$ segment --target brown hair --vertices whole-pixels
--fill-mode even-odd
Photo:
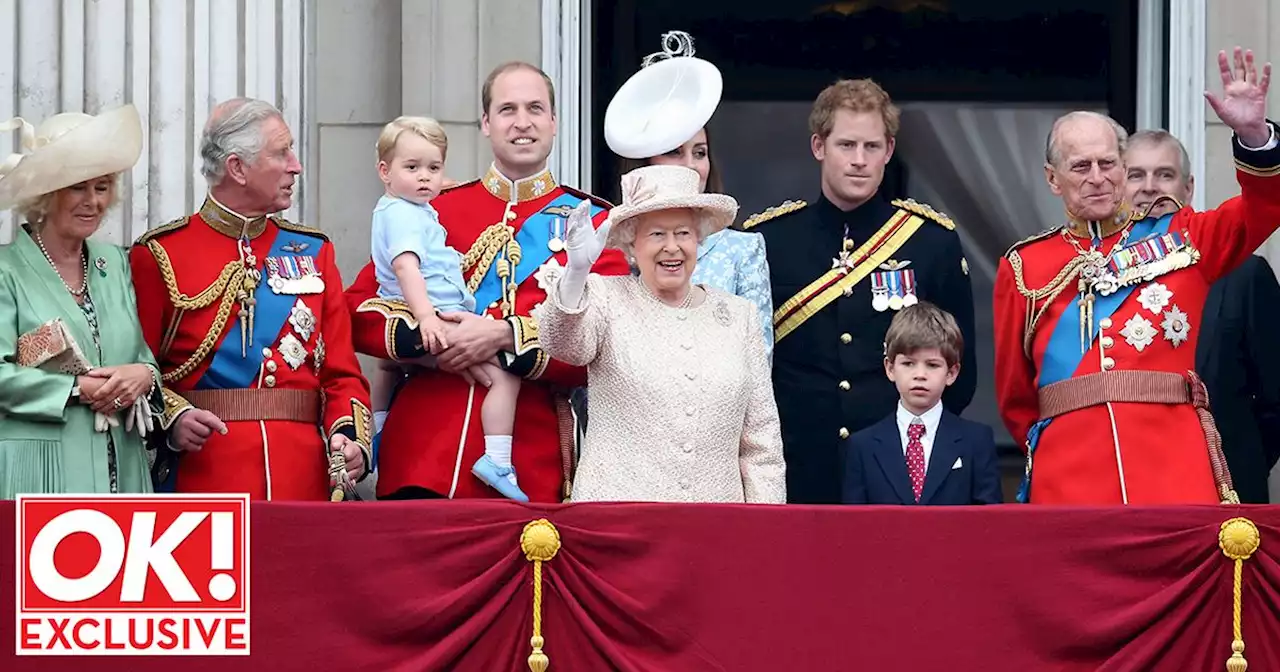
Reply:
[[[705,192],[709,194],[725,194],[724,186],[713,155],[709,128],[703,128],[708,150],[709,167]],[[623,158],[620,162],[620,170],[619,175],[624,175],[637,168],[651,165],[651,159],[633,159]]]
[[[510,61],[502,64],[493,69],[484,81],[481,92],[482,114],[488,115],[492,101],[492,89],[497,78],[506,73],[522,69],[534,72],[541,76],[547,86],[551,111],[554,116],[556,112],[556,94],[554,85],[550,77],[541,69],[529,63],[520,61]]]
[[[824,141],[832,131],[836,110],[846,109],[856,113],[873,112],[880,114],[886,129],[887,138],[895,138],[900,126],[900,110],[893,103],[887,92],[871,79],[861,79],[855,80],[843,79],[835,82],[822,91],[815,101],[809,119],[810,132]]]
[[[384,126],[375,145],[379,161],[389,161],[393,158],[395,149],[401,135],[407,132],[417,135],[441,150],[442,159],[447,158],[448,142],[447,136],[443,128],[436,120],[427,117],[401,116]]]
[[[885,358],[891,362],[900,354],[907,355],[926,349],[938,349],[949,367],[958,366],[964,345],[963,335],[954,317],[949,313],[928,302],[921,301],[898,312],[893,318],[886,334],[885,345]]]

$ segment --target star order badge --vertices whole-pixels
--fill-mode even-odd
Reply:
[[[544,291],[549,291],[551,283],[562,273],[563,268],[555,258],[553,257],[539,267],[534,276],[537,283],[538,287]]]
[[[298,299],[292,309],[289,321],[294,330],[301,338],[303,342],[308,341],[315,328],[316,324],[314,313],[311,310],[301,299]]]
[[[301,342],[291,333],[287,333],[281,339],[277,349],[284,361],[295,371],[301,367],[305,362],[307,355],[307,351]]]
[[[1169,341],[1176,348],[1189,339],[1190,326],[1187,312],[1181,311],[1175,303],[1169,311],[1164,312],[1161,327],[1163,331],[1164,338]]]
[[[325,358],[325,344],[322,335],[318,335],[316,344],[313,353],[314,370],[317,376],[319,375]]]

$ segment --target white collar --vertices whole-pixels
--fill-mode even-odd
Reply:
[[[935,437],[940,421],[943,409],[943,405],[940,399],[936,404],[919,417],[926,427],[926,436]],[[897,423],[900,429],[905,432],[905,428],[910,425],[917,416],[907,410],[900,400],[897,407],[896,416]]]

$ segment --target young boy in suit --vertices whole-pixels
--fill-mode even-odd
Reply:
[[[941,393],[958,378],[964,337],[952,315],[924,301],[899,310],[886,333],[884,366],[887,377],[896,385],[900,398],[896,413],[849,437],[843,448],[844,476],[842,500],[847,504],[966,505],[1003,503],[993,432],[988,426],[963,419],[943,409]]]

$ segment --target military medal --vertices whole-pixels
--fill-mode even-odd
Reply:
[[[322,335],[318,335],[316,344],[313,351],[313,360],[315,372],[317,376],[319,375],[326,355],[325,343]]]
[[[914,270],[908,269],[902,271],[903,285],[903,307],[909,307],[918,303],[918,298],[916,294],[916,285],[915,281]]]
[[[549,250],[555,253],[559,253],[565,249],[565,244],[562,238],[561,229],[561,224],[564,222],[564,218],[554,217],[550,221],[551,236],[547,244]]]
[[[267,283],[274,293],[287,295],[320,294],[324,289],[324,283],[320,273],[315,266],[314,258],[309,256],[279,256],[281,257],[267,257],[266,262],[268,277]]]
[[[890,306],[887,283],[884,272],[876,272],[871,275],[872,293],[872,308],[878,312],[885,312]]]
[[[291,310],[291,314],[288,321],[295,331],[301,338],[303,342],[308,341],[315,328],[316,323],[314,314],[308,306],[299,298]]]
[[[306,349],[300,341],[291,333],[286,333],[280,340],[277,349],[284,361],[295,371],[302,366],[306,359],[307,355]]]

